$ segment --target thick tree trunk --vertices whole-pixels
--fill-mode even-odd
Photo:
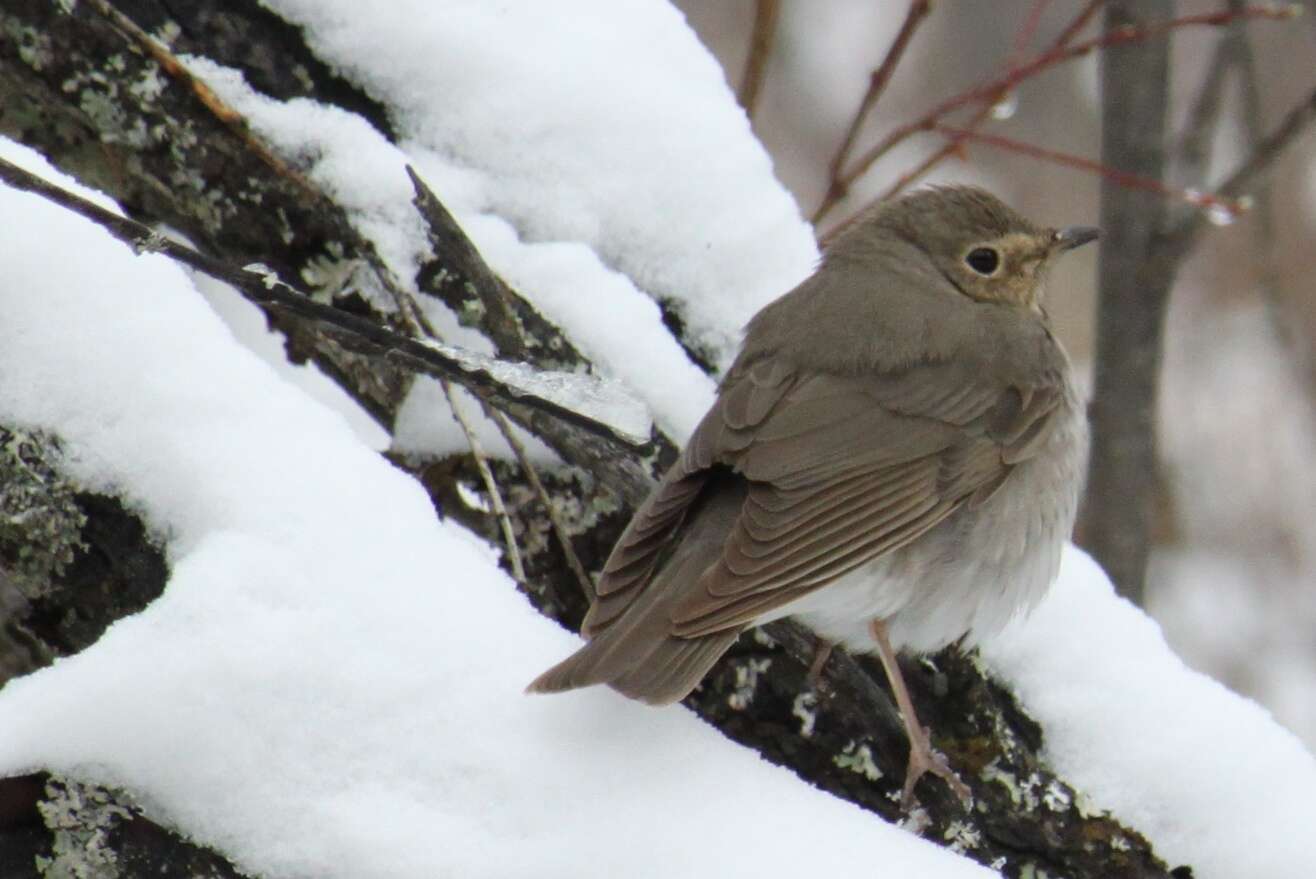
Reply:
[[[1121,594],[1141,605],[1149,553],[1158,474],[1155,421],[1165,316],[1173,273],[1153,278],[1144,271],[1164,224],[1166,199],[1159,193],[1136,189],[1106,178],[1101,189],[1101,224],[1103,235],[1099,265],[1094,395],[1091,406],[1092,453],[1080,529],[1081,541],[1107,571]],[[1157,181],[1165,174],[1169,68],[1169,38],[1118,45],[1101,54],[1103,162],[1107,166]],[[1169,0],[1108,3],[1105,22],[1108,30],[1171,18],[1174,4]]]

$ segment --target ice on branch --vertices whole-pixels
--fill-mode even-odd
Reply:
[[[620,381],[573,372],[540,370],[528,364],[508,362],[433,340],[426,340],[425,344],[455,362],[466,372],[484,372],[518,396],[531,396],[551,402],[606,425],[636,446],[648,442],[652,429],[652,420],[647,405]]]

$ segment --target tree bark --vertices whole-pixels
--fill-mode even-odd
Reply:
[[[1079,533],[1081,542],[1105,568],[1122,596],[1142,605],[1158,474],[1155,422],[1166,310],[1174,270],[1152,274],[1145,270],[1165,221],[1166,199],[1156,192],[1134,189],[1107,178],[1102,182],[1100,218],[1103,236],[1099,260],[1094,392],[1090,410],[1092,441],[1089,475]],[[1168,38],[1114,46],[1101,54],[1103,165],[1157,181],[1165,174],[1170,44]],[[1167,0],[1108,3],[1106,13],[1107,31],[1172,17],[1174,4]]]

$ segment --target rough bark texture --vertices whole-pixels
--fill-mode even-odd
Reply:
[[[0,779],[0,877],[78,877],[82,879],[132,879],[136,877],[186,877],[190,879],[241,879],[246,876],[219,854],[191,842],[144,816],[124,792],[47,773]]]
[[[1157,236],[1164,227],[1166,199],[1158,193],[1130,188],[1106,178],[1101,191],[1102,244],[1099,265],[1094,394],[1091,408],[1092,452],[1080,534],[1083,544],[1107,570],[1120,593],[1141,605],[1149,555],[1158,466],[1154,425],[1167,301],[1175,272],[1148,272]],[[1169,77],[1169,38],[1116,46],[1101,54],[1103,117],[1102,161],[1106,166],[1154,180],[1163,179],[1166,163],[1166,123]],[[1105,22],[1108,30],[1171,18],[1174,4],[1168,0],[1108,3]]]
[[[261,159],[238,130],[217,121],[183,82],[166,74],[84,2],[67,15],[46,0],[10,0],[0,12],[0,133],[28,142],[74,176],[106,190],[142,220],[167,223],[186,232],[203,250],[236,264],[262,261],[296,284],[319,260],[354,261],[364,278],[353,289],[387,290],[393,281],[340,209],[298,178]],[[967,813],[939,781],[926,778],[917,791],[927,810],[915,829],[1011,876],[1160,877],[1171,875],[1141,837],[1091,809],[1039,759],[1043,733],[974,661],[953,651],[905,666],[917,708],[972,791],[977,805]],[[814,783],[894,821],[907,746],[876,666],[839,653],[828,663],[816,693],[804,681],[813,639],[796,625],[778,623],[765,636],[748,633],[686,704],[727,734]],[[313,58],[296,29],[276,22],[253,2],[141,2],[120,7],[148,29],[177,28],[174,47],[242,67],[254,84],[280,96],[305,95],[358,110],[388,132],[387,114]],[[543,475],[585,568],[596,572],[656,469],[672,456],[672,444],[657,436],[650,456],[600,462],[596,448],[542,414],[519,413],[523,424],[555,447],[568,465]],[[455,227],[431,216],[437,257],[416,282],[491,336],[501,351],[543,366],[587,366],[576,350],[523,299],[492,276]],[[513,466],[495,465],[527,564],[527,596],[545,613],[574,629],[586,607],[538,499]],[[282,319],[293,358],[312,358],[388,428],[412,378],[387,363],[350,354],[318,333]],[[496,522],[462,502],[455,485],[480,483],[468,457],[439,460],[394,460],[423,483],[438,510],[499,541]],[[0,783],[0,811],[15,818],[0,822],[0,847],[34,844],[33,802],[45,795],[47,779],[31,777]],[[390,325],[401,326],[386,297],[327,289],[334,304]],[[164,858],[178,841],[167,833],[144,844]],[[87,527],[118,512],[87,508]],[[110,834],[122,864],[130,863],[127,843]],[[144,564],[133,570],[146,580],[154,576]],[[146,81],[160,88],[128,89]]]
[[[60,449],[56,438],[43,433],[0,427],[0,584],[0,684],[49,664],[56,657],[75,653],[95,642],[113,621],[142,609],[161,594],[168,574],[163,554],[140,519],[115,498],[81,490],[60,473]]]

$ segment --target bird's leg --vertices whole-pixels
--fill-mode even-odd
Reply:
[[[930,772],[943,779],[967,808],[971,801],[970,790],[947,764],[945,757],[932,749],[927,730],[919,723],[893,649],[888,637],[885,623],[879,619],[872,619],[870,629],[877,643],[879,656],[891,686],[906,729],[910,745],[910,751],[902,798],[902,807],[908,812],[915,804],[914,787],[923,774]]]
[[[815,647],[815,653],[807,674],[807,682],[811,689],[816,689],[821,678],[824,669],[833,651],[834,644],[830,641],[818,637]]]

